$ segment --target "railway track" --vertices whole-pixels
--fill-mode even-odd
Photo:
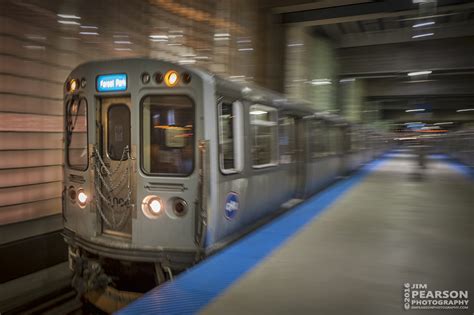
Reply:
[[[75,315],[84,314],[94,314],[87,312],[83,312],[83,303],[77,298],[76,293],[71,287],[66,287],[44,296],[3,312],[2,315],[18,314],[27,315],[39,314],[58,315],[71,314]]]

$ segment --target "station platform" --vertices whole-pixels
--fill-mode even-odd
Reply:
[[[404,312],[404,284],[426,284],[429,290],[467,290],[470,295],[474,294],[474,280],[472,269],[474,262],[474,183],[471,170],[441,155],[431,155],[425,170],[419,170],[415,156],[407,152],[394,152],[386,155],[364,166],[350,177],[340,181],[256,231],[180,275],[174,280],[154,289],[122,310],[118,314],[378,314],[399,314]],[[451,310],[457,314],[473,314],[474,300],[468,309]],[[431,309],[428,314],[446,314],[451,312],[444,309]],[[411,309],[409,314],[426,314],[426,310]]]

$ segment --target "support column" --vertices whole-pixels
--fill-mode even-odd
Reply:
[[[285,67],[285,92],[289,97],[307,100],[312,104],[315,110],[327,111],[334,112],[338,111],[336,96],[337,84],[337,64],[332,43],[327,39],[311,34],[308,28],[295,26],[291,26],[286,28]]]
[[[336,96],[336,92],[338,87],[337,72],[337,63],[333,45],[330,40],[327,39],[320,36],[309,36],[309,53],[307,66],[310,72],[308,87],[309,91],[309,99],[314,105],[316,109],[336,113],[338,113],[338,109]]]
[[[348,120],[355,123],[360,123],[364,122],[364,103],[364,95],[365,85],[362,80],[350,79],[342,79],[339,86],[341,92],[340,95],[341,97],[342,115]]]
[[[304,27],[292,26],[286,28],[285,55],[285,87],[284,85],[285,94],[292,98],[309,100],[309,96],[307,87],[307,83],[309,78],[309,73],[307,65],[309,36],[306,32]]]

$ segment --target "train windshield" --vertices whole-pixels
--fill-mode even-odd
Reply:
[[[186,176],[192,173],[194,166],[194,106],[192,101],[188,96],[168,95],[152,95],[144,98],[142,102],[142,167],[145,173],[157,175],[178,176]]]
[[[67,102],[66,115],[66,135],[67,163],[70,168],[83,171],[87,169],[88,163],[87,138],[87,102],[85,98],[74,97]]]

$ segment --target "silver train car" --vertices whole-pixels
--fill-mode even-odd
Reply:
[[[154,59],[126,59],[84,63],[72,71],[66,82],[64,92],[65,118],[65,155],[63,205],[64,237],[69,246],[70,267],[74,270],[74,285],[81,293],[110,286],[123,291],[146,291],[226,245],[285,208],[295,204],[325,187],[337,178],[354,170],[383,152],[387,144],[383,136],[361,125],[353,125],[339,117],[316,112],[307,104],[287,101],[283,96],[254,86],[238,84],[196,69]]]

